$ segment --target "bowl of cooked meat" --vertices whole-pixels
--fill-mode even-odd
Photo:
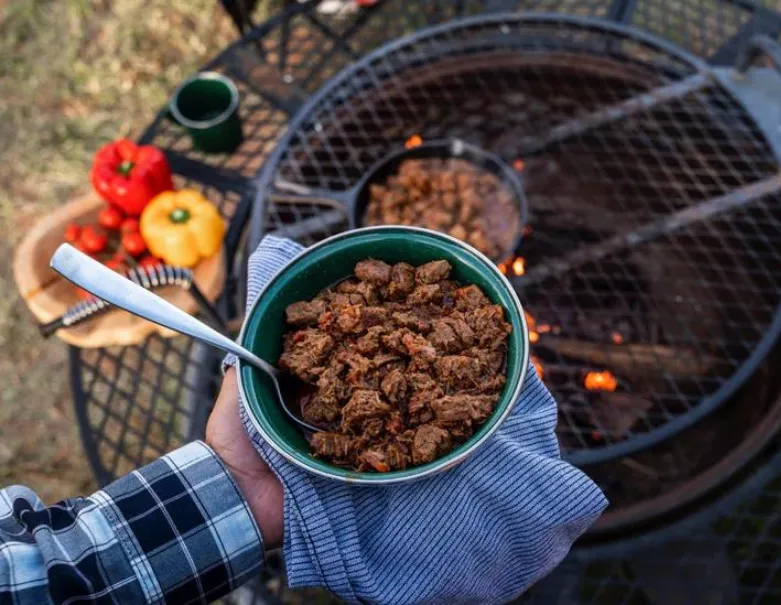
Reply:
[[[317,475],[358,484],[391,484],[425,477],[449,468],[467,458],[498,429],[518,399],[525,378],[529,354],[527,325],[516,293],[491,260],[455,237],[417,227],[386,226],[357,229],[337,235],[303,251],[267,283],[250,309],[240,336],[240,343],[289,374],[293,387],[284,399],[305,421],[321,430],[305,432],[284,412],[266,375],[239,360],[239,384],[252,423],[267,442],[290,462]]]

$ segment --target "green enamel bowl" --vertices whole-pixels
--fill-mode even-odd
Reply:
[[[523,311],[517,295],[505,277],[488,258],[457,239],[429,230],[411,227],[385,226],[352,230],[325,240],[299,254],[268,282],[252,306],[239,337],[240,343],[268,362],[276,364],[281,353],[285,324],[285,308],[293,302],[310,299],[323,289],[351,275],[356,262],[366,259],[380,259],[390,264],[404,261],[416,266],[434,260],[445,259],[453,266],[452,278],[463,284],[476,284],[494,303],[502,305],[512,326],[509,342],[507,365],[507,382],[492,415],[466,443],[431,463],[386,473],[357,472],[329,464],[311,455],[306,437],[297,426],[289,420],[277,401],[273,388],[264,374],[245,362],[239,360],[238,371],[239,387],[243,395],[251,421],[268,444],[294,465],[317,475],[353,484],[378,485],[394,484],[426,477],[453,467],[475,451],[498,429],[518,399],[525,379],[529,356],[528,333]]]

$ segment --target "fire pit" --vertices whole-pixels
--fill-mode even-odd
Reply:
[[[440,26],[382,48],[336,77],[299,112],[259,179],[260,202],[276,178],[316,188],[347,189],[387,150],[434,139],[460,138],[498,154],[521,174],[529,199],[530,219],[517,253],[500,264],[521,295],[529,320],[535,367],[560,404],[558,432],[564,457],[590,471],[612,499],[614,507],[596,531],[611,530],[671,511],[670,501],[658,502],[721,462],[725,454],[754,439],[759,425],[773,433],[781,420],[776,411],[778,392],[767,372],[756,372],[778,336],[781,286],[774,277],[781,268],[781,194],[773,95],[781,95],[781,78],[772,69],[715,69],[669,43],[616,24],[573,17],[526,14],[479,17]],[[309,243],[345,228],[344,215],[330,207],[264,205],[265,228]],[[688,491],[695,500],[719,482],[710,477]],[[749,455],[732,459],[733,470]],[[635,505],[656,502],[639,513]],[[628,514],[611,520],[622,508]]]

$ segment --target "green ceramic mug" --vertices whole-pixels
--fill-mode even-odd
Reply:
[[[382,260],[389,263],[405,262],[416,265],[443,258],[452,264],[452,277],[459,282],[478,285],[494,303],[502,305],[513,328],[509,338],[506,383],[492,415],[466,443],[433,462],[399,471],[384,473],[358,472],[332,465],[311,455],[306,438],[295,424],[290,421],[277,402],[273,389],[265,375],[240,359],[238,366],[239,384],[251,421],[269,445],[296,466],[318,475],[349,483],[375,485],[399,483],[425,477],[452,467],[467,458],[498,429],[518,399],[525,379],[529,358],[528,332],[523,311],[517,295],[506,278],[489,259],[461,241],[447,235],[421,228],[393,226],[385,226],[352,230],[329,238],[303,251],[265,285],[250,310],[239,337],[240,343],[267,361],[276,363],[281,353],[285,321],[285,308],[293,302],[310,299],[323,289],[351,275],[356,262],[369,258]]]
[[[181,84],[169,101],[169,113],[172,119],[187,129],[196,148],[209,153],[233,152],[241,143],[243,138],[241,121],[238,114],[239,100],[238,90],[234,82],[221,74],[213,72],[203,72],[195,75]]]

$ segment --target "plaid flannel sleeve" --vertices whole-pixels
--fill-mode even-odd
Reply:
[[[98,604],[155,603],[210,603],[258,574],[264,557],[261,534],[233,479],[213,451],[202,442],[193,442],[118,480],[89,497],[63,501],[47,508],[29,488],[14,486],[0,491],[0,605],[89,602]]]

